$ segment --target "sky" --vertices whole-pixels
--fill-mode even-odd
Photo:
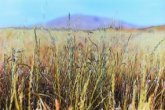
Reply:
[[[68,15],[68,13],[73,14],[78,14],[93,15],[97,16],[102,17],[112,18],[116,20],[120,20],[136,25],[143,26],[147,26],[164,25],[165,23],[165,0],[0,0],[0,27],[21,26],[26,26],[49,21],[56,18]]]

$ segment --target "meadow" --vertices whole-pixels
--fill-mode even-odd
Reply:
[[[165,110],[165,28],[161,27],[152,27],[154,28],[138,29],[140,30],[132,29],[103,29],[91,31],[62,30],[44,29],[40,28],[30,29],[16,29],[12,28],[0,29],[0,107],[1,110],[77,110],[153,110],[157,109],[160,110]]]

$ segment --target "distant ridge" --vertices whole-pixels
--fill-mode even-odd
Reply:
[[[102,17],[88,15],[76,14],[74,15],[66,16],[55,19],[52,20],[45,23],[40,24],[36,25],[34,25],[38,27],[42,26],[46,28],[63,29],[68,29],[70,27],[71,29],[84,30],[95,30],[101,28],[110,28],[108,27],[115,28],[138,28],[140,27],[132,24],[131,24],[121,21],[111,19]]]

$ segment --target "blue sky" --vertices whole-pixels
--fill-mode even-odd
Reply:
[[[46,22],[55,18],[57,18],[66,15],[70,12],[72,14],[81,14],[101,16],[115,19],[120,20],[126,21],[126,22],[138,25],[145,26],[157,25],[161,25],[165,24],[165,0],[0,0],[0,27],[17,26],[24,26],[38,23],[42,22]]]

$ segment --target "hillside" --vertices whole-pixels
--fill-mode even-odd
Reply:
[[[115,28],[137,28],[138,26],[125,22],[118,20],[111,19],[103,17],[93,16],[79,14],[75,14],[75,15],[66,16],[51,20],[45,23],[41,23],[36,25],[37,26],[43,26],[47,28],[64,29],[68,29],[70,27],[71,29],[84,30],[95,30],[101,28],[106,28],[110,27]],[[69,19],[70,17],[70,21]]]

